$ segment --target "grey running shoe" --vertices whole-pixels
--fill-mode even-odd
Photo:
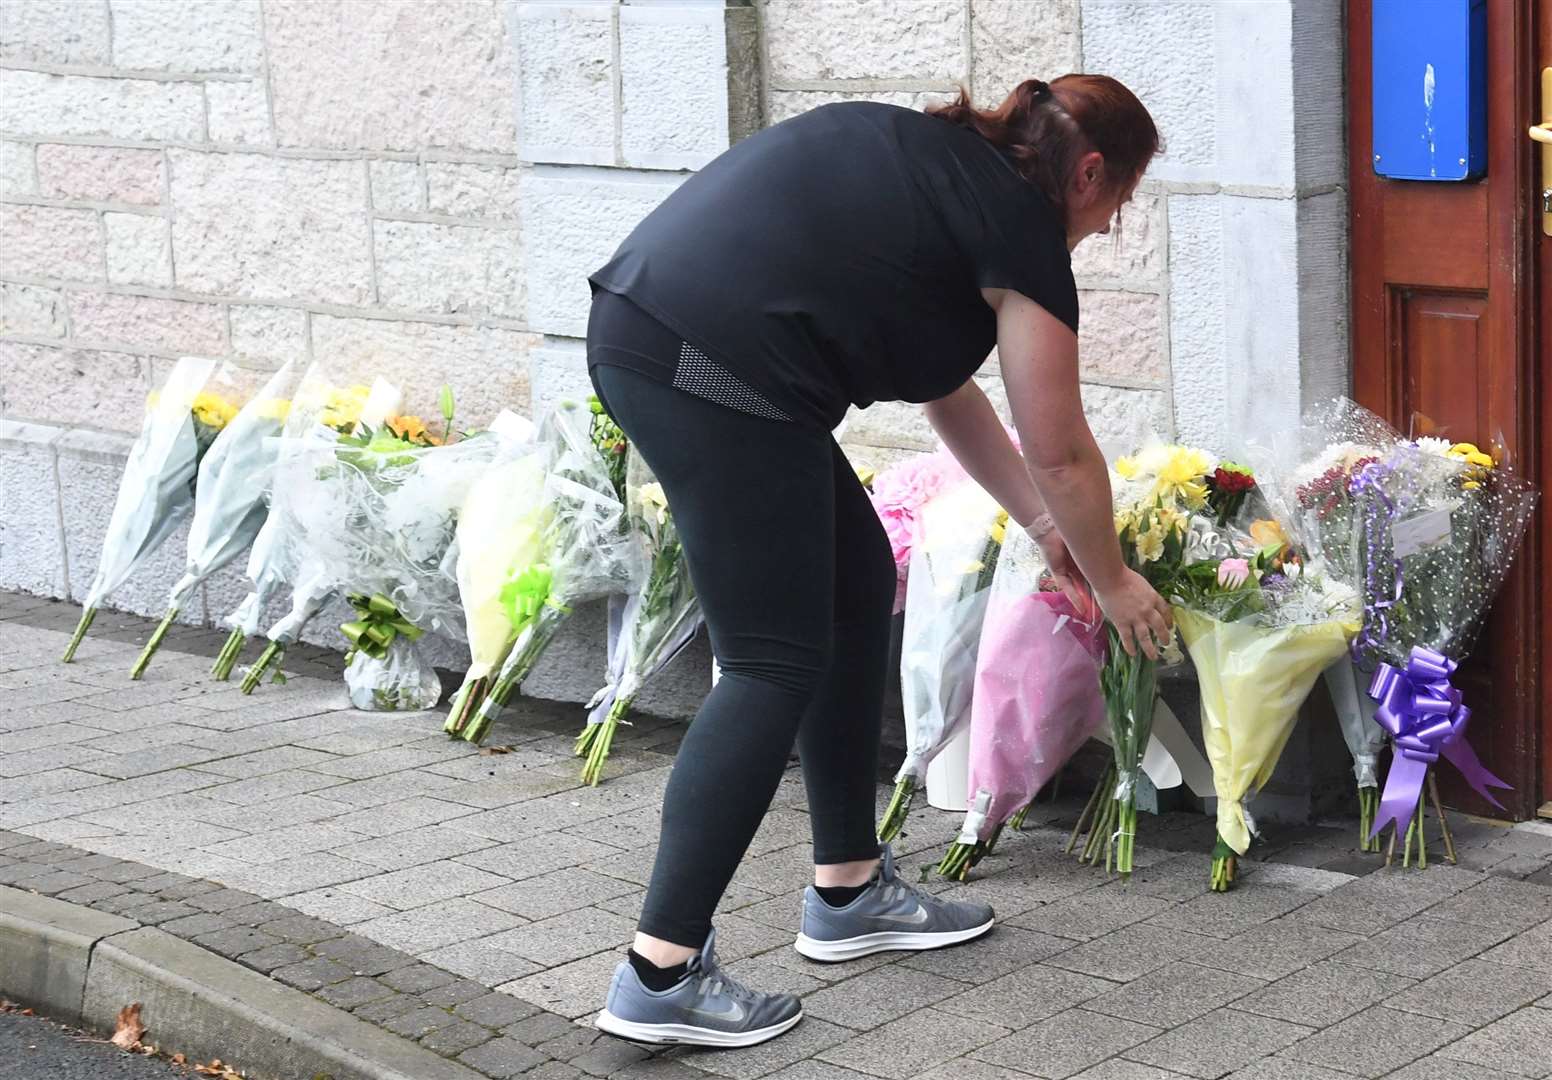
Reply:
[[[595,1020],[595,1027],[610,1034],[637,1042],[725,1047],[746,1047],[767,1041],[793,1028],[803,1017],[800,1001],[792,995],[762,993],[744,986],[723,972],[714,958],[714,931],[699,954],[689,961],[687,976],[671,989],[657,993],[645,987],[628,959],[617,966],[604,1009]]]
[[[845,961],[884,951],[917,951],[934,949],[973,940],[992,930],[995,913],[989,905],[945,900],[918,891],[898,878],[889,845],[883,845],[880,870],[863,894],[845,907],[830,907],[811,886],[804,895],[802,927],[796,941],[797,952],[810,959],[827,962]]]

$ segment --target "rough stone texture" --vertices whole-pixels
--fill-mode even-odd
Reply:
[[[528,354],[537,340],[532,334],[496,328],[315,316],[312,321],[313,354],[317,361],[333,365],[357,378],[375,373],[396,382],[405,390],[405,409],[427,417],[436,413],[436,394],[444,381],[456,387],[459,423],[477,425],[490,420],[502,407],[528,414]]]
[[[39,194],[50,198],[129,203],[139,205],[158,205],[163,199],[163,156],[161,151],[46,143],[37,146],[36,159]]]
[[[109,30],[108,13],[105,5],[82,3],[77,0],[30,0],[24,3],[7,3],[0,6],[0,61],[77,64],[106,64],[109,60]]]
[[[291,298],[357,305],[369,299],[371,278],[365,171],[360,162],[284,159],[238,154],[218,154],[170,150],[172,200],[178,209],[171,233],[178,286],[223,295],[241,295],[259,299]]]
[[[0,333],[57,338],[65,334],[65,315],[62,295],[56,291],[38,287],[0,281]]]
[[[1082,37],[1084,69],[1113,75],[1125,83],[1149,107],[1169,150],[1154,166],[1151,174],[1164,179],[1206,179],[1217,162],[1217,75],[1215,5],[1190,3],[1183,0],[1082,0]]]
[[[624,164],[649,168],[700,168],[729,146],[729,83],[758,78],[757,71],[729,72],[726,46],[725,9],[720,5],[657,8],[631,5],[620,9],[619,24],[621,99],[621,147]]]
[[[1139,435],[1156,433],[1162,438],[1172,438],[1174,434],[1167,392],[1116,387],[1087,383],[1081,389],[1086,416],[1097,440],[1103,449],[1107,443],[1120,446],[1138,446]]]
[[[376,150],[411,150],[430,147],[510,154],[516,137],[509,97],[512,59],[499,0],[472,0],[457,4],[400,4],[362,5],[343,0],[289,0],[264,4],[266,42],[277,138],[281,145]],[[348,42],[348,63],[339,51]]]
[[[414,161],[372,161],[369,166],[371,194],[374,213],[408,213],[423,212],[426,208],[425,186],[419,165]]]
[[[6,342],[0,342],[4,373],[0,378],[0,413],[63,425],[81,425],[125,432],[138,431],[148,388],[149,364],[144,359],[128,353]]]
[[[1138,190],[1120,212],[1120,225],[1108,236],[1092,236],[1081,242],[1072,255],[1073,272],[1081,285],[1097,286],[1103,283],[1124,282],[1133,287],[1159,282],[1162,277],[1166,256],[1164,248],[1166,198],[1155,193]]]
[[[68,588],[64,573],[63,544],[55,479],[55,451],[52,443],[58,436],[58,428],[0,419],[0,454],[5,480],[0,486],[0,587],[47,595],[62,595]],[[9,413],[12,409],[0,398],[0,412]]]
[[[268,145],[274,142],[270,126],[268,97],[262,82],[256,80],[244,82],[212,81],[205,84],[208,104],[209,137],[212,142],[251,145]]]
[[[531,378],[531,403],[535,415],[541,415],[562,400],[584,400],[594,392],[587,370],[585,346],[582,342],[563,339],[550,339],[529,354]]]
[[[952,96],[946,92],[898,91],[877,92],[830,90],[771,90],[770,95],[770,108],[768,122],[773,124],[826,104],[845,101],[874,101],[917,110],[948,100]]]
[[[34,162],[35,153],[33,145],[0,140],[0,200],[36,193]]]
[[[535,168],[521,182],[522,216],[528,275],[528,325],[535,331],[581,337],[585,334],[590,295],[587,276],[604,264],[638,221],[673,190],[680,178],[661,174]]]
[[[515,9],[518,134],[518,152],[527,161],[602,165],[615,163],[616,114],[613,65],[615,6],[611,4],[535,5],[518,4]]]
[[[44,136],[105,136],[122,139],[197,141],[203,137],[204,119],[203,96],[199,84],[153,80],[52,75],[28,71],[0,70],[0,99],[7,101],[7,128],[12,134]]]
[[[518,216],[520,171],[514,168],[441,162],[427,162],[425,168],[429,211],[459,217],[515,221]],[[377,166],[375,162],[373,181],[374,209],[384,209],[377,201]],[[388,193],[393,201],[406,202],[402,194],[396,200]]]
[[[161,0],[109,0],[113,32],[113,62],[121,68],[213,72],[255,71],[263,60],[263,33],[258,0],[202,0],[194,4],[174,4]]]
[[[1020,82],[1033,77],[1048,81],[1061,74],[1082,70],[1079,34],[1079,0],[971,0],[972,70],[972,94],[983,107],[1000,103]]]
[[[102,238],[96,215],[89,211],[3,203],[0,207],[0,240],[6,251],[7,273],[81,281],[100,280],[104,274]]]
[[[1082,316],[1080,321],[1079,348],[1082,376],[1088,379],[1119,379],[1152,383],[1166,383],[1169,375],[1165,352],[1166,345],[1162,297],[1150,293],[1086,291],[1080,293]]]
[[[415,222],[379,221],[374,226],[379,303],[394,309],[521,318],[523,304],[521,258],[517,233],[513,231]]]
[[[221,354],[226,350],[226,323],[224,310],[216,305],[146,297],[90,292],[74,292],[69,295],[74,338],[79,340],[106,344],[200,354]]]
[[[111,283],[166,287],[172,284],[168,223],[163,217],[122,213],[107,213],[102,216],[105,234],[108,279]]]
[[[1188,441],[1210,445],[1225,424],[1221,392],[1227,380],[1224,335],[1221,318],[1221,307],[1225,286],[1223,279],[1224,240],[1221,223],[1221,196],[1174,196],[1169,199],[1169,233],[1171,366],[1176,374],[1175,410],[1179,436]]]
[[[305,315],[301,310],[257,305],[234,305],[229,312],[232,339],[231,346],[233,354],[253,360],[280,363],[290,360],[302,361],[306,355],[306,340]]]
[[[821,0],[776,0],[766,5],[764,22],[772,79],[780,81],[817,80],[854,78],[931,80],[947,83],[964,79],[964,30],[965,0],[865,0],[843,5]]]

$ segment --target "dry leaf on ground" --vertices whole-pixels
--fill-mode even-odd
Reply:
[[[481,747],[479,752],[481,756],[491,756],[502,755],[512,753],[515,748],[509,745],[492,745]]]
[[[136,1049],[146,1029],[140,1018],[142,1003],[136,1002],[122,1008],[117,1017],[114,1033],[110,1040],[112,1044],[127,1051]]]

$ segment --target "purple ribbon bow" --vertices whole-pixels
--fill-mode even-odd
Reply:
[[[1438,652],[1416,645],[1404,669],[1381,662],[1372,680],[1368,695],[1379,703],[1374,719],[1389,732],[1394,741],[1394,755],[1371,836],[1378,835],[1385,825],[1394,820],[1398,827],[1415,813],[1428,767],[1442,756],[1456,765],[1472,788],[1501,810],[1502,805],[1487,788],[1512,788],[1485,769],[1464,736],[1472,710],[1462,704],[1462,694],[1450,681],[1459,664]]]

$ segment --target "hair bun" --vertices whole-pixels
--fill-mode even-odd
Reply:
[[[1027,81],[1032,94],[1036,98],[1041,98],[1050,95],[1052,91],[1048,83],[1038,79],[1031,79]]]

